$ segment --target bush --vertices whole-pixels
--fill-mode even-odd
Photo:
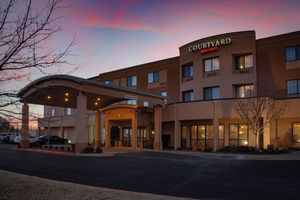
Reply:
[[[102,148],[99,147],[95,149],[95,153],[102,153],[103,152]]]
[[[92,147],[88,146],[89,147],[85,147],[82,152],[83,153],[93,153],[94,151],[94,149]]]
[[[249,146],[226,146],[224,147],[219,149],[218,152],[231,153],[257,153],[257,149],[256,151],[255,147]]]

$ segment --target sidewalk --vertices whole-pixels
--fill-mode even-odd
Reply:
[[[98,187],[89,186],[78,184],[60,181],[50,180],[48,179],[14,173],[0,170],[0,200],[12,200],[35,199],[40,199],[55,200],[59,199],[70,200],[90,200],[97,199],[102,200],[106,199],[117,200],[139,200],[141,199],[146,200],[178,200],[189,199],[187,198],[180,198],[168,196],[150,194],[133,192],[113,189],[109,189]]]

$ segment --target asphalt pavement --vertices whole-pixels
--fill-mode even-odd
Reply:
[[[0,169],[13,172],[34,176],[93,186],[131,191],[174,196],[207,199],[299,199],[300,193],[300,160],[252,160],[229,157],[205,156],[194,156],[151,151],[120,153],[109,156],[101,156],[97,157],[65,155],[57,155],[24,151],[20,151],[9,145],[0,145]]]

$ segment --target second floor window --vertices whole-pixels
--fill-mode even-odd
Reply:
[[[235,57],[235,68],[238,70],[249,68],[253,67],[253,55],[251,54],[247,55],[244,55]]]
[[[236,86],[236,94],[237,98],[241,98],[250,97],[254,95],[254,85],[252,84],[247,84],[249,85],[244,85]]]
[[[51,109],[51,115],[53,118],[56,114],[56,109]]]
[[[182,101],[185,102],[193,101],[194,97],[193,94],[193,90],[188,90],[190,91],[186,91],[182,92]]]
[[[219,57],[214,58],[206,59],[204,61],[204,71],[206,72],[215,71],[220,69]]]
[[[163,96],[167,97],[167,92],[166,91],[162,91],[161,94],[161,96]]]
[[[293,46],[295,47],[290,47],[286,48],[286,60],[287,62],[292,61],[300,60],[300,46]]]
[[[148,83],[158,83],[159,81],[159,72],[157,71],[153,72],[148,73]]]
[[[65,116],[70,116],[71,114],[71,108],[64,108],[64,112]]]
[[[184,78],[193,77],[193,63],[189,63],[182,66],[182,77]]]
[[[300,94],[300,79],[296,80],[288,80],[287,83],[287,94]]]
[[[204,100],[208,100],[219,99],[220,97],[220,87],[216,86],[218,87],[212,87],[204,88]]]
[[[130,76],[128,77],[127,78],[127,86],[130,87],[138,85],[137,84],[137,76]]]
[[[112,80],[108,80],[104,82],[106,83],[104,84],[112,85],[113,83],[113,81]]]

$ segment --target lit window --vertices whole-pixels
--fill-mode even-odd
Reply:
[[[220,87],[207,87],[209,88],[204,88],[204,100],[208,100],[219,99],[220,97]]]
[[[250,97],[254,95],[254,85],[252,84],[248,84],[250,85],[246,85],[236,86],[236,92],[237,98],[241,98]]]
[[[229,142],[231,146],[248,146],[248,136],[249,138],[248,133],[248,125],[244,124],[230,124],[229,133]]]
[[[132,105],[136,105],[137,104],[137,100],[131,99],[129,100],[127,100],[127,104]]]
[[[159,73],[157,70],[156,72],[152,72],[148,73],[148,83],[158,83],[159,81]]]
[[[184,78],[193,77],[193,63],[189,63],[182,66],[182,77]]]
[[[56,112],[55,108],[54,110],[53,108],[51,111],[51,116],[55,116]]]
[[[191,91],[186,91],[182,92],[182,98],[183,102],[186,102],[193,101],[194,97],[193,94],[193,90],[189,90]]]
[[[235,57],[235,61],[236,69],[238,70],[242,69],[249,68],[253,67],[253,55],[251,54],[249,55],[244,55]]]
[[[162,91],[161,94],[161,96],[167,97],[167,92],[166,91]]]
[[[112,85],[113,83],[113,81],[112,80],[108,80],[104,82],[106,83],[104,84]]]
[[[286,48],[286,60],[287,62],[291,61],[300,60],[300,46],[293,46],[295,47],[290,47]]]
[[[64,108],[64,112],[65,116],[70,116],[71,114],[71,108]]]
[[[145,107],[149,107],[149,102],[145,101],[144,100],[143,106]]]
[[[298,123],[293,123],[292,126],[293,126],[292,129],[293,134],[292,135],[294,144],[295,143],[300,143],[300,122],[296,122]]]
[[[220,68],[219,58],[217,57],[215,58],[205,59],[204,62],[204,71],[207,72],[219,70]]]
[[[300,94],[300,79],[296,80],[288,80],[287,83],[287,94]]]
[[[127,86],[130,87],[138,85],[137,84],[137,76],[130,76],[128,77],[127,78]]]

